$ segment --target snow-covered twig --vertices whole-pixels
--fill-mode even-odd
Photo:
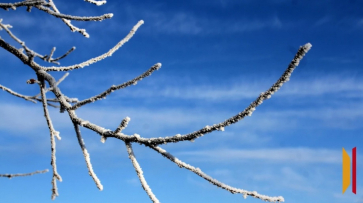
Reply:
[[[112,18],[113,16],[113,14],[111,13],[105,14],[101,16],[83,16],[85,17],[80,16],[76,16],[68,15],[60,13],[55,12],[48,8],[43,6],[37,5],[35,6],[33,6],[40,10],[44,11],[49,14],[55,16],[55,17],[69,20],[86,21],[102,21],[106,19]]]
[[[43,106],[44,115],[46,119],[48,127],[50,132],[51,150],[51,163],[53,170],[53,174],[51,184],[52,182],[52,192],[51,199],[54,200],[59,194],[58,195],[58,190],[56,180],[62,182],[62,177],[58,174],[56,162],[56,155],[55,157],[56,149],[55,136],[60,140],[59,132],[55,131],[53,127],[52,121],[51,121],[47,106],[45,90],[45,85],[44,78],[38,77],[39,81],[40,79],[40,85],[39,83],[40,88]]]
[[[132,29],[126,37],[119,42],[111,49],[107,52],[106,53],[94,58],[88,60],[82,63],[70,66],[62,67],[42,67],[47,71],[65,71],[77,69],[85,67],[111,56],[116,51],[128,41],[130,40],[137,30],[144,22],[143,20],[140,20]]]
[[[28,101],[30,101],[34,103],[38,103],[30,96],[26,96],[13,91],[14,90],[12,90],[1,85],[0,84],[0,89],[1,89],[11,94],[20,98],[22,98]]]
[[[103,5],[107,3],[106,0],[97,1],[95,0],[85,0],[85,1],[96,5],[99,6]]]
[[[305,54],[309,51],[312,46],[309,42],[303,46],[300,47],[296,55],[280,78],[266,91],[261,93],[258,98],[249,105],[245,110],[230,118],[229,118],[223,122],[206,127],[192,133],[180,136],[175,135],[170,137],[160,138],[150,138],[149,144],[156,145],[173,142],[177,142],[187,140],[193,140],[206,134],[218,130],[223,129],[225,127],[238,122],[247,116],[251,116],[254,111],[255,111],[256,107],[260,105],[263,101],[268,99],[277,91],[278,91],[283,84],[288,81],[293,71],[299,63]]]
[[[246,195],[261,199],[262,200],[272,202],[284,202],[284,198],[280,196],[278,197],[271,197],[264,195],[259,194],[255,191],[248,191],[230,186],[219,181],[209,176],[203,172],[198,168],[196,168],[180,160],[169,153],[165,150],[160,147],[151,145],[146,145],[149,147],[153,149],[162,155],[166,158],[178,165],[179,167],[188,169],[199,176],[203,178],[212,184],[217,186],[230,192],[234,194],[237,193],[243,194],[246,199]]]
[[[87,33],[85,29],[81,29],[73,25],[70,20],[64,19],[62,17],[62,21],[70,28],[72,32],[76,32],[76,31],[80,33],[87,38],[89,38],[89,34]],[[53,0],[49,0],[49,3],[51,7],[56,13],[60,13],[59,11],[53,2]]]
[[[103,191],[103,186],[95,173],[94,173],[92,165],[90,160],[90,156],[87,150],[84,142],[82,138],[80,130],[78,124],[77,124],[73,122],[78,141],[83,153],[85,159],[89,174],[93,179],[95,183],[99,190]]]
[[[7,10],[10,8],[14,10],[16,10],[17,7],[20,7],[25,6],[30,7],[38,5],[42,5],[46,6],[49,4],[44,0],[25,0],[21,2],[11,3],[0,3],[0,8],[4,8],[2,9]]]
[[[116,85],[111,86],[110,88],[96,96],[83,100],[75,104],[71,107],[71,110],[75,110],[84,105],[98,100],[103,99],[108,95],[115,91],[120,89],[125,88],[131,85],[136,85],[138,81],[139,81],[148,76],[149,76],[155,71],[161,68],[161,63],[157,63],[148,70],[141,75],[131,80],[120,85],[114,86]]]
[[[138,176],[142,186],[145,191],[148,195],[151,200],[155,203],[159,203],[159,201],[153,193],[146,181],[143,175],[143,172],[140,166],[137,161],[135,156],[133,152],[132,145],[131,143],[127,142],[125,142],[128,154],[129,154],[129,157],[133,165]]]
[[[15,35],[8,29],[13,27],[10,25],[8,25],[2,24],[2,19],[0,19],[0,30],[4,29],[10,36],[12,38],[22,46],[22,47],[26,52],[27,53],[32,53],[33,57],[38,57],[44,61],[57,64],[57,65],[61,64],[57,61],[65,57],[74,50],[75,50],[75,47],[72,47],[68,52],[61,56],[55,59],[52,58],[52,56],[55,50],[55,46],[51,51],[51,53],[48,57],[48,55],[44,55],[44,56],[32,50],[24,44],[26,43],[24,42],[15,36]],[[18,49],[22,52],[24,50],[20,49]]]
[[[122,121],[118,127],[114,132],[115,134],[116,132],[116,134],[121,132],[122,130],[126,128],[130,120],[129,116],[128,118],[127,116],[126,118],[122,120]]]

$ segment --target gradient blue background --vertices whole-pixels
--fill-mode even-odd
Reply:
[[[206,0],[167,0],[111,1],[100,7],[78,0],[54,1],[63,14],[90,16],[114,13],[114,18],[99,22],[71,22],[80,28],[85,28],[90,35],[89,40],[78,33],[72,33],[61,20],[36,9],[28,13],[25,7],[7,11],[0,10],[3,23],[13,25],[12,32],[38,53],[47,54],[56,45],[55,57],[60,56],[75,45],[77,49],[60,63],[64,66],[79,63],[106,52],[125,36],[141,18],[145,23],[131,40],[111,57],[81,70],[74,70],[60,86],[63,93],[81,100],[95,95],[113,85],[121,84],[139,75],[158,62],[163,64],[162,68],[136,85],[115,92],[103,100],[85,106],[76,111],[79,117],[109,129],[115,129],[125,116],[132,118],[125,134],[139,133],[142,137],[156,137],[187,133],[221,122],[243,110],[262,92],[266,90],[280,77],[301,45],[310,42],[313,46],[281,90],[257,108],[253,115],[225,129],[225,132],[214,132],[192,142],[169,144],[163,147],[174,155],[222,182],[240,188],[271,196],[284,196],[285,202],[296,203],[314,202],[325,203],[363,203],[362,123],[363,119],[363,1],[330,1],[272,0],[268,1]],[[150,202],[142,188],[129,159],[123,141],[110,139],[102,145],[99,135],[87,129],[81,128],[96,173],[105,187],[100,193],[89,175],[69,117],[50,107],[51,116],[56,130],[60,131],[62,140],[57,142],[57,165],[64,182],[58,183],[60,196],[53,202],[109,202]],[[34,104],[0,91],[0,173],[23,173],[51,168],[49,134],[40,103]],[[150,149],[134,144],[135,154],[144,172],[145,178],[160,201],[166,203],[190,202],[229,203],[236,202],[255,203],[263,201],[248,197],[245,201],[240,194],[233,194],[216,187],[189,171],[182,169]],[[0,178],[0,202],[10,203],[21,202],[33,203],[51,202],[51,172],[45,174],[21,178]],[[40,91],[36,85],[27,85],[25,81],[36,76],[34,72],[13,55],[0,49],[0,84],[26,95],[35,95]],[[357,146],[357,195],[352,194],[351,187],[342,195],[342,146],[351,154],[351,149]],[[21,47],[4,32],[0,30],[0,36],[14,46]],[[59,79],[64,73],[53,72],[54,78]],[[37,60],[41,65],[54,66]]]

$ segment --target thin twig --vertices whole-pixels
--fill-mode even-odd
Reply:
[[[34,7],[38,8],[38,9],[46,12],[51,15],[55,16],[55,17],[69,20],[86,21],[100,21],[114,17],[112,13],[105,14],[101,16],[87,16],[83,17],[79,16],[73,16],[60,13],[55,12],[48,8],[40,5],[35,5]]]
[[[148,70],[141,75],[131,80],[120,85],[114,86],[116,85],[111,86],[110,88],[103,92],[98,95],[92,97],[81,101],[75,104],[71,107],[71,110],[75,110],[82,106],[86,104],[91,103],[98,100],[103,99],[108,95],[115,91],[120,89],[125,88],[131,85],[136,85],[138,81],[139,81],[148,76],[149,76],[155,71],[161,68],[161,63],[157,63]]]
[[[220,182],[217,180],[209,176],[203,172],[198,168],[196,168],[180,160],[169,153],[165,150],[160,147],[156,146],[148,145],[147,146],[156,151],[162,155],[166,158],[178,165],[179,167],[188,169],[199,176],[203,178],[212,184],[217,186],[230,192],[234,194],[237,193],[243,194],[246,199],[246,195],[258,198],[265,201],[274,202],[278,201],[279,202],[284,202],[284,198],[280,196],[278,197],[271,197],[264,195],[259,194],[255,191],[249,191],[233,187],[230,186]]]
[[[106,4],[106,0],[97,1],[93,0],[85,0],[85,1],[96,5],[99,6]]]
[[[31,176],[37,174],[45,173],[49,171],[48,169],[41,171],[37,171],[29,173],[25,173],[11,174],[0,174],[0,177],[6,177],[10,179],[10,178],[17,177]]]
[[[95,183],[99,190],[103,191],[103,186],[95,173],[94,173],[90,159],[90,156],[87,150],[84,142],[81,135],[78,124],[77,124],[73,122],[74,126],[77,136],[78,141],[83,153],[85,159],[89,174],[93,179]]]
[[[0,84],[0,89],[1,89],[11,94],[20,98],[22,98],[28,101],[30,101],[34,103],[38,103],[30,96],[26,96],[13,91],[14,90],[12,90],[1,85]]]
[[[53,66],[51,67],[42,67],[47,71],[65,71],[77,69],[85,67],[111,56],[116,51],[128,41],[130,40],[137,30],[144,22],[143,20],[140,20],[132,29],[128,35],[114,46],[114,47],[107,52],[99,56],[88,60],[82,63],[70,66],[58,67]]]
[[[145,191],[148,195],[151,200],[155,203],[159,203],[159,201],[153,193],[150,188],[145,179],[143,175],[143,172],[140,166],[137,161],[137,160],[133,152],[132,145],[131,143],[127,142],[125,142],[128,154],[129,154],[129,157],[133,165],[138,176],[142,186]]]
[[[13,3],[0,3],[0,8],[2,8],[6,10],[8,10],[10,8],[14,10],[16,10],[17,6],[18,7],[26,6],[29,7],[37,5],[42,5],[46,6],[49,4],[46,1],[42,0],[25,0],[25,1]]]
[[[50,118],[47,106],[45,90],[45,83],[43,78],[39,77],[38,76],[38,80],[40,80],[40,88],[43,106],[44,113],[50,133],[51,147],[51,163],[53,170],[53,175],[51,183],[52,183],[52,192],[51,199],[54,200],[59,194],[58,195],[58,190],[56,180],[62,182],[62,177],[58,174],[57,170],[56,159],[55,152],[56,154],[56,149],[55,136],[60,140],[59,132],[55,131],[53,127],[53,125]]]

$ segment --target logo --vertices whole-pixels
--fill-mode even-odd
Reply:
[[[344,148],[342,150],[342,187],[343,195],[351,183],[351,169],[350,158],[348,154]],[[355,146],[352,150],[352,191],[355,195],[356,193],[356,148]]]

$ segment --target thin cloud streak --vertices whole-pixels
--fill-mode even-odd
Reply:
[[[235,149],[221,149],[205,150],[195,151],[181,152],[175,153],[181,156],[186,156],[190,159],[201,162],[232,162],[237,160],[240,161],[270,161],[278,163],[290,163],[311,164],[316,163],[323,164],[341,164],[341,151],[336,150],[324,149],[298,148],[276,148],[274,149],[253,149],[249,150]]]

